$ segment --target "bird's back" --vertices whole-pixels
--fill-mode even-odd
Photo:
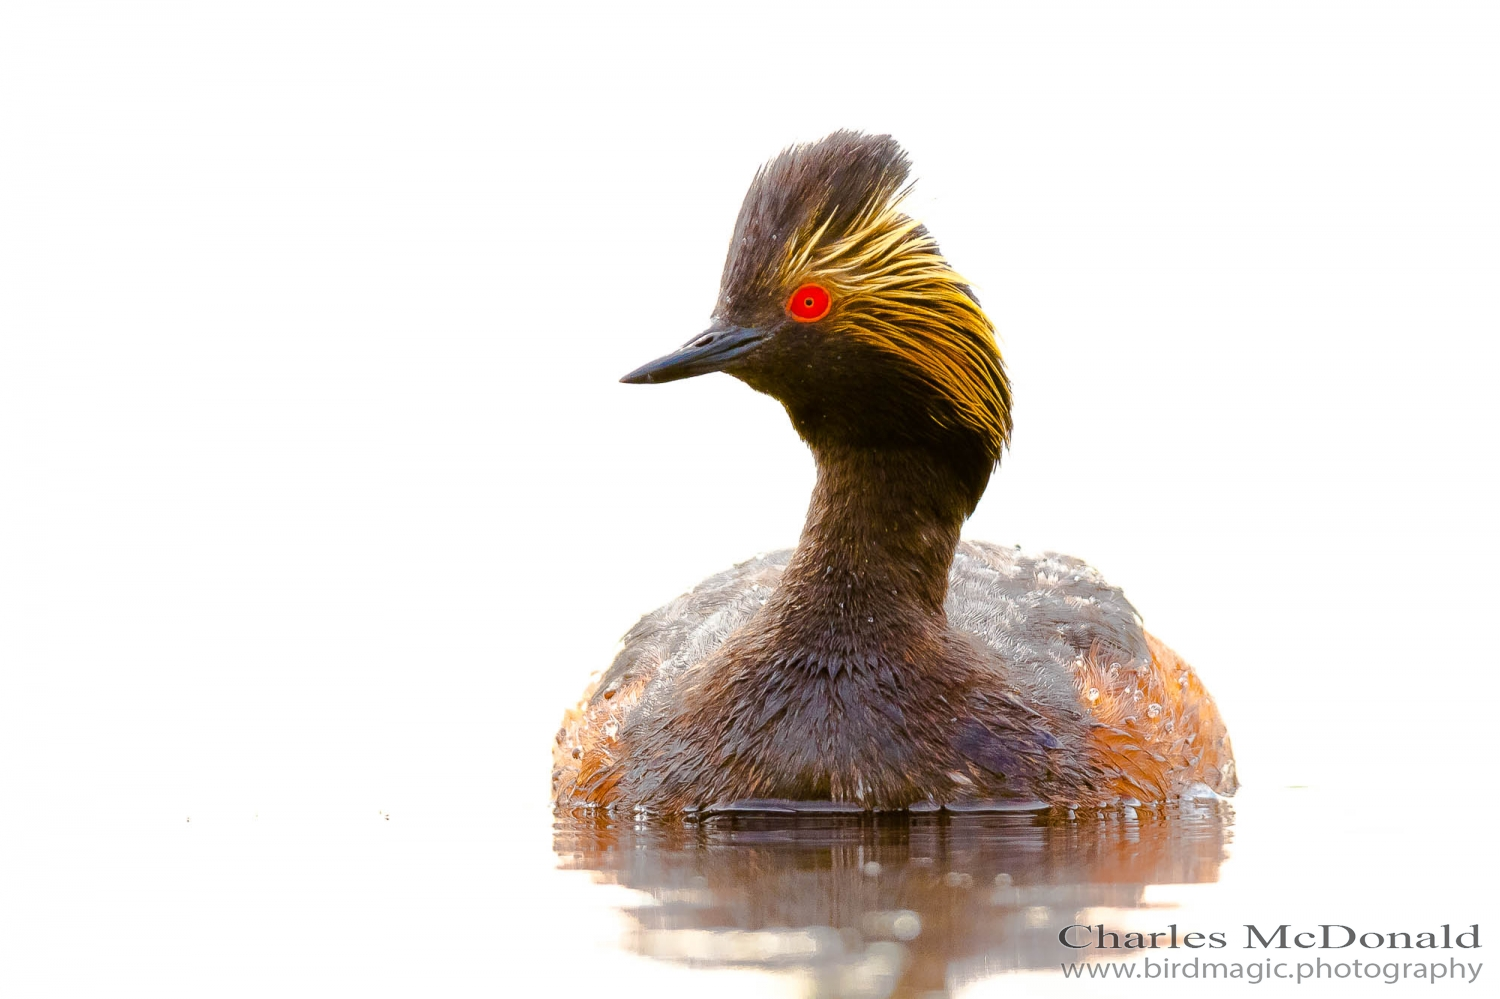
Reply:
[[[1053,553],[1033,554],[985,543],[962,542],[954,554],[945,606],[950,628],[973,639],[998,691],[1012,696],[1042,717],[1086,730],[1088,751],[1107,786],[1101,800],[1157,801],[1202,787],[1228,794],[1237,788],[1227,731],[1209,695],[1188,665],[1142,628],[1140,618],[1121,592],[1081,560]],[[588,768],[610,758],[609,743],[635,712],[674,697],[682,676],[712,655],[729,635],[749,622],[776,589],[793,552],[784,550],[758,556],[714,576],[640,620],[625,636],[611,667],[590,687],[558,733],[554,778],[560,803],[570,803],[568,789],[588,782]]]

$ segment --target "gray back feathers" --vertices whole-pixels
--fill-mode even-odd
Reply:
[[[1073,665],[1090,656],[1149,662],[1151,657],[1139,618],[1121,591],[1105,582],[1098,572],[1076,558],[1052,553],[1034,555],[986,543],[961,542],[954,556],[945,606],[950,626],[992,653],[987,659],[1003,684],[1036,708],[1068,714],[1077,710]],[[748,622],[775,589],[793,552],[782,550],[754,558],[707,579],[690,591],[642,618],[624,637],[621,650],[597,689],[610,692],[660,673],[663,679],[704,662],[731,633]]]

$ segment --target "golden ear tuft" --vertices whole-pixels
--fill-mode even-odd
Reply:
[[[880,192],[862,207],[843,236],[827,239],[827,221],[814,214],[787,247],[780,274],[783,285],[824,289],[838,301],[837,327],[842,333],[865,341],[900,359],[934,394],[931,417],[940,423],[961,425],[979,434],[993,460],[998,460],[1011,435],[1011,392],[992,326],[962,277],[952,269],[923,225],[898,211],[908,189]]]

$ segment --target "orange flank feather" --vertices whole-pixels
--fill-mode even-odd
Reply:
[[[1144,802],[1156,801],[1181,793],[1185,774],[1221,793],[1230,794],[1238,787],[1227,729],[1214,702],[1193,668],[1148,631],[1145,635],[1151,662],[1106,660],[1095,651],[1074,666],[1074,681],[1082,704],[1096,722],[1090,741],[1100,769],[1111,776],[1111,786],[1119,797]]]

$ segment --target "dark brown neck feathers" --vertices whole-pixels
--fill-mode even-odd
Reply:
[[[897,658],[914,642],[931,641],[946,631],[945,600],[951,563],[969,505],[970,486],[940,458],[924,448],[883,449],[836,446],[814,447],[818,476],[802,536],[775,595],[752,627],[775,634],[778,646],[860,662]]]
[[[946,786],[951,762],[942,733],[965,697],[973,670],[965,651],[972,649],[949,630],[944,606],[950,570],[963,521],[970,508],[973,483],[933,450],[919,447],[868,447],[812,443],[819,472],[802,537],[773,594],[755,616],[721,645],[710,668],[693,672],[694,693],[681,699],[671,730],[673,740],[696,747],[687,757],[703,761],[708,773],[685,765],[667,778],[694,800],[824,799],[904,805],[925,795],[925,786]],[[688,790],[685,781],[701,772],[704,786]]]

